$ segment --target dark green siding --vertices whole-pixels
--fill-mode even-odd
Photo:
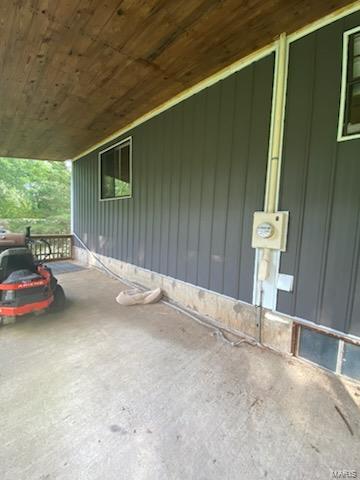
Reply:
[[[359,258],[360,234],[360,139],[337,143],[337,132],[341,83],[342,45],[343,32],[360,24],[360,12],[332,24],[291,44],[288,82],[280,208],[290,211],[288,250],[281,258],[281,272],[295,275],[295,293],[279,292],[277,310],[342,331],[360,335],[360,281]]]
[[[228,78],[206,89],[125,134],[133,136],[133,198],[102,202],[98,201],[98,150],[74,162],[74,230],[93,251],[112,257],[249,302],[252,298],[254,265],[254,251],[251,247],[251,228],[253,212],[263,207],[271,109],[274,56],[270,55]]]

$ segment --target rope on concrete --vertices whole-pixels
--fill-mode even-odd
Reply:
[[[213,330],[212,335],[221,339],[225,343],[233,347],[237,347],[244,343],[253,346],[260,346],[260,344],[255,340],[251,338],[242,338],[237,341],[231,341],[224,332],[227,330],[221,328],[209,321],[192,314],[188,310],[183,308],[169,300],[161,300],[162,303],[193,319],[199,324]],[[73,234],[79,242],[85,249],[96,261],[100,265],[100,269],[102,269],[111,276],[116,279],[132,288],[136,286],[141,289],[145,290],[145,288],[141,285],[130,282],[117,274],[107,267],[99,258],[95,253],[90,250],[87,246],[74,231]],[[228,332],[235,336],[239,336],[232,332]]]
[[[212,335],[219,338],[226,343],[233,347],[236,347],[243,343],[246,343],[252,346],[259,346],[258,342],[257,342],[251,338],[242,338],[235,342],[230,340],[225,333],[225,329],[223,329],[208,320],[205,320],[204,317],[200,317],[189,312],[189,310],[185,309],[170,301],[162,300],[162,304],[163,303],[167,305],[185,315],[191,318],[201,325],[213,330]],[[232,332],[228,332],[235,336],[239,336]]]

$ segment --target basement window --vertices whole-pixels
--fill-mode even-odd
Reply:
[[[338,139],[342,140],[360,137],[360,27],[344,33],[343,69],[342,80],[341,99],[339,125]]]
[[[130,137],[104,150],[99,153],[100,199],[101,200],[109,200],[125,198],[130,198],[132,191],[132,139]]]
[[[335,338],[322,333],[318,332],[302,327],[301,330],[299,342],[298,355],[312,362],[320,365],[332,371],[336,371],[338,351],[338,340]]]
[[[347,338],[332,335],[303,326],[299,326],[300,330],[298,337],[297,347],[295,352],[297,356],[337,373],[341,374],[353,379],[360,380],[360,345],[350,342]]]
[[[354,379],[360,380],[360,346],[351,344],[344,344],[344,353],[342,361],[342,373],[347,376],[351,378],[356,378]]]

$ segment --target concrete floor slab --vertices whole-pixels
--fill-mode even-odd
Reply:
[[[123,286],[96,270],[83,270],[58,276],[70,300],[67,310],[60,314],[31,317],[0,329],[0,480],[159,480],[316,479],[332,479],[332,471],[353,470],[360,476],[360,456],[359,387],[309,365],[250,345],[233,348],[212,336],[209,331],[184,315],[163,304],[129,307],[122,307],[113,300]],[[353,436],[334,407],[339,408],[351,425]]]

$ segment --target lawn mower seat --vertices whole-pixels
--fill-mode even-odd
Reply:
[[[12,273],[17,271],[24,270],[28,271],[28,274],[36,273],[36,266],[33,255],[29,249],[24,247],[20,247],[18,248],[10,248],[0,253],[0,283],[4,282]]]

